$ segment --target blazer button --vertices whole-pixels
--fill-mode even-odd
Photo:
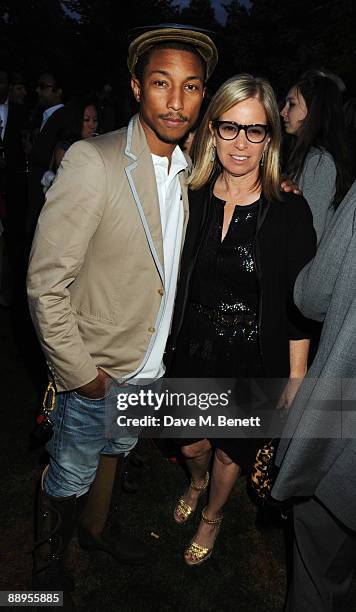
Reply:
[[[154,333],[156,331],[154,327],[149,327],[148,330],[150,333]]]
[[[158,291],[159,295],[163,296],[164,294],[164,290],[163,289],[159,289]]]

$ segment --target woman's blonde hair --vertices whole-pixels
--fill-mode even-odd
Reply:
[[[204,117],[194,139],[191,151],[193,162],[193,169],[189,181],[189,185],[192,190],[196,190],[205,185],[214,173],[222,172],[222,167],[217,157],[212,161],[213,139],[209,126],[210,122],[220,119],[221,115],[237,104],[250,98],[257,98],[262,104],[266,113],[269,130],[268,136],[270,141],[265,154],[263,166],[260,166],[260,183],[263,194],[269,199],[280,199],[280,193],[279,153],[281,137],[281,131],[278,106],[273,90],[269,82],[265,79],[247,74],[240,74],[232,77],[222,84],[212,98],[208,106]]]

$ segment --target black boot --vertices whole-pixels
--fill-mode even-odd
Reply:
[[[147,460],[147,457],[143,450],[137,449],[136,447],[129,453],[128,458],[128,463],[137,468],[142,468],[145,464]]]
[[[119,470],[117,468],[118,456],[101,455],[95,479],[90,490],[86,505],[80,519],[78,531],[78,538],[80,546],[87,550],[99,550],[108,553],[121,563],[136,564],[143,564],[148,558],[147,547],[133,537],[126,534],[123,530],[114,538],[105,536],[105,530],[110,509],[115,480],[117,485],[120,478]]]
[[[33,553],[32,589],[37,590],[56,590],[64,591],[64,597],[65,609],[75,609],[69,592],[75,588],[73,582],[63,564],[64,555],[73,533],[76,521],[76,496],[61,498],[52,497],[45,494],[40,483],[38,493],[36,513],[35,534],[35,541]]]

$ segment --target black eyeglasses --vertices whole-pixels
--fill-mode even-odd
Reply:
[[[244,125],[231,121],[222,121],[216,120],[212,122],[213,127],[217,130],[219,137],[224,140],[234,140],[239,134],[241,130],[244,130],[248,141],[256,144],[264,141],[269,130],[269,125],[258,124]]]

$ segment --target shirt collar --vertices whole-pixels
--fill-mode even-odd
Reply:
[[[180,147],[176,146],[172,154],[169,176],[172,177],[188,167],[188,163]],[[153,163],[156,168],[159,167],[165,168],[167,171],[168,167],[168,158],[151,153]]]
[[[56,110],[63,107],[64,106],[61,102],[60,104],[55,105],[48,108],[43,112],[43,120],[45,120],[49,118]]]

